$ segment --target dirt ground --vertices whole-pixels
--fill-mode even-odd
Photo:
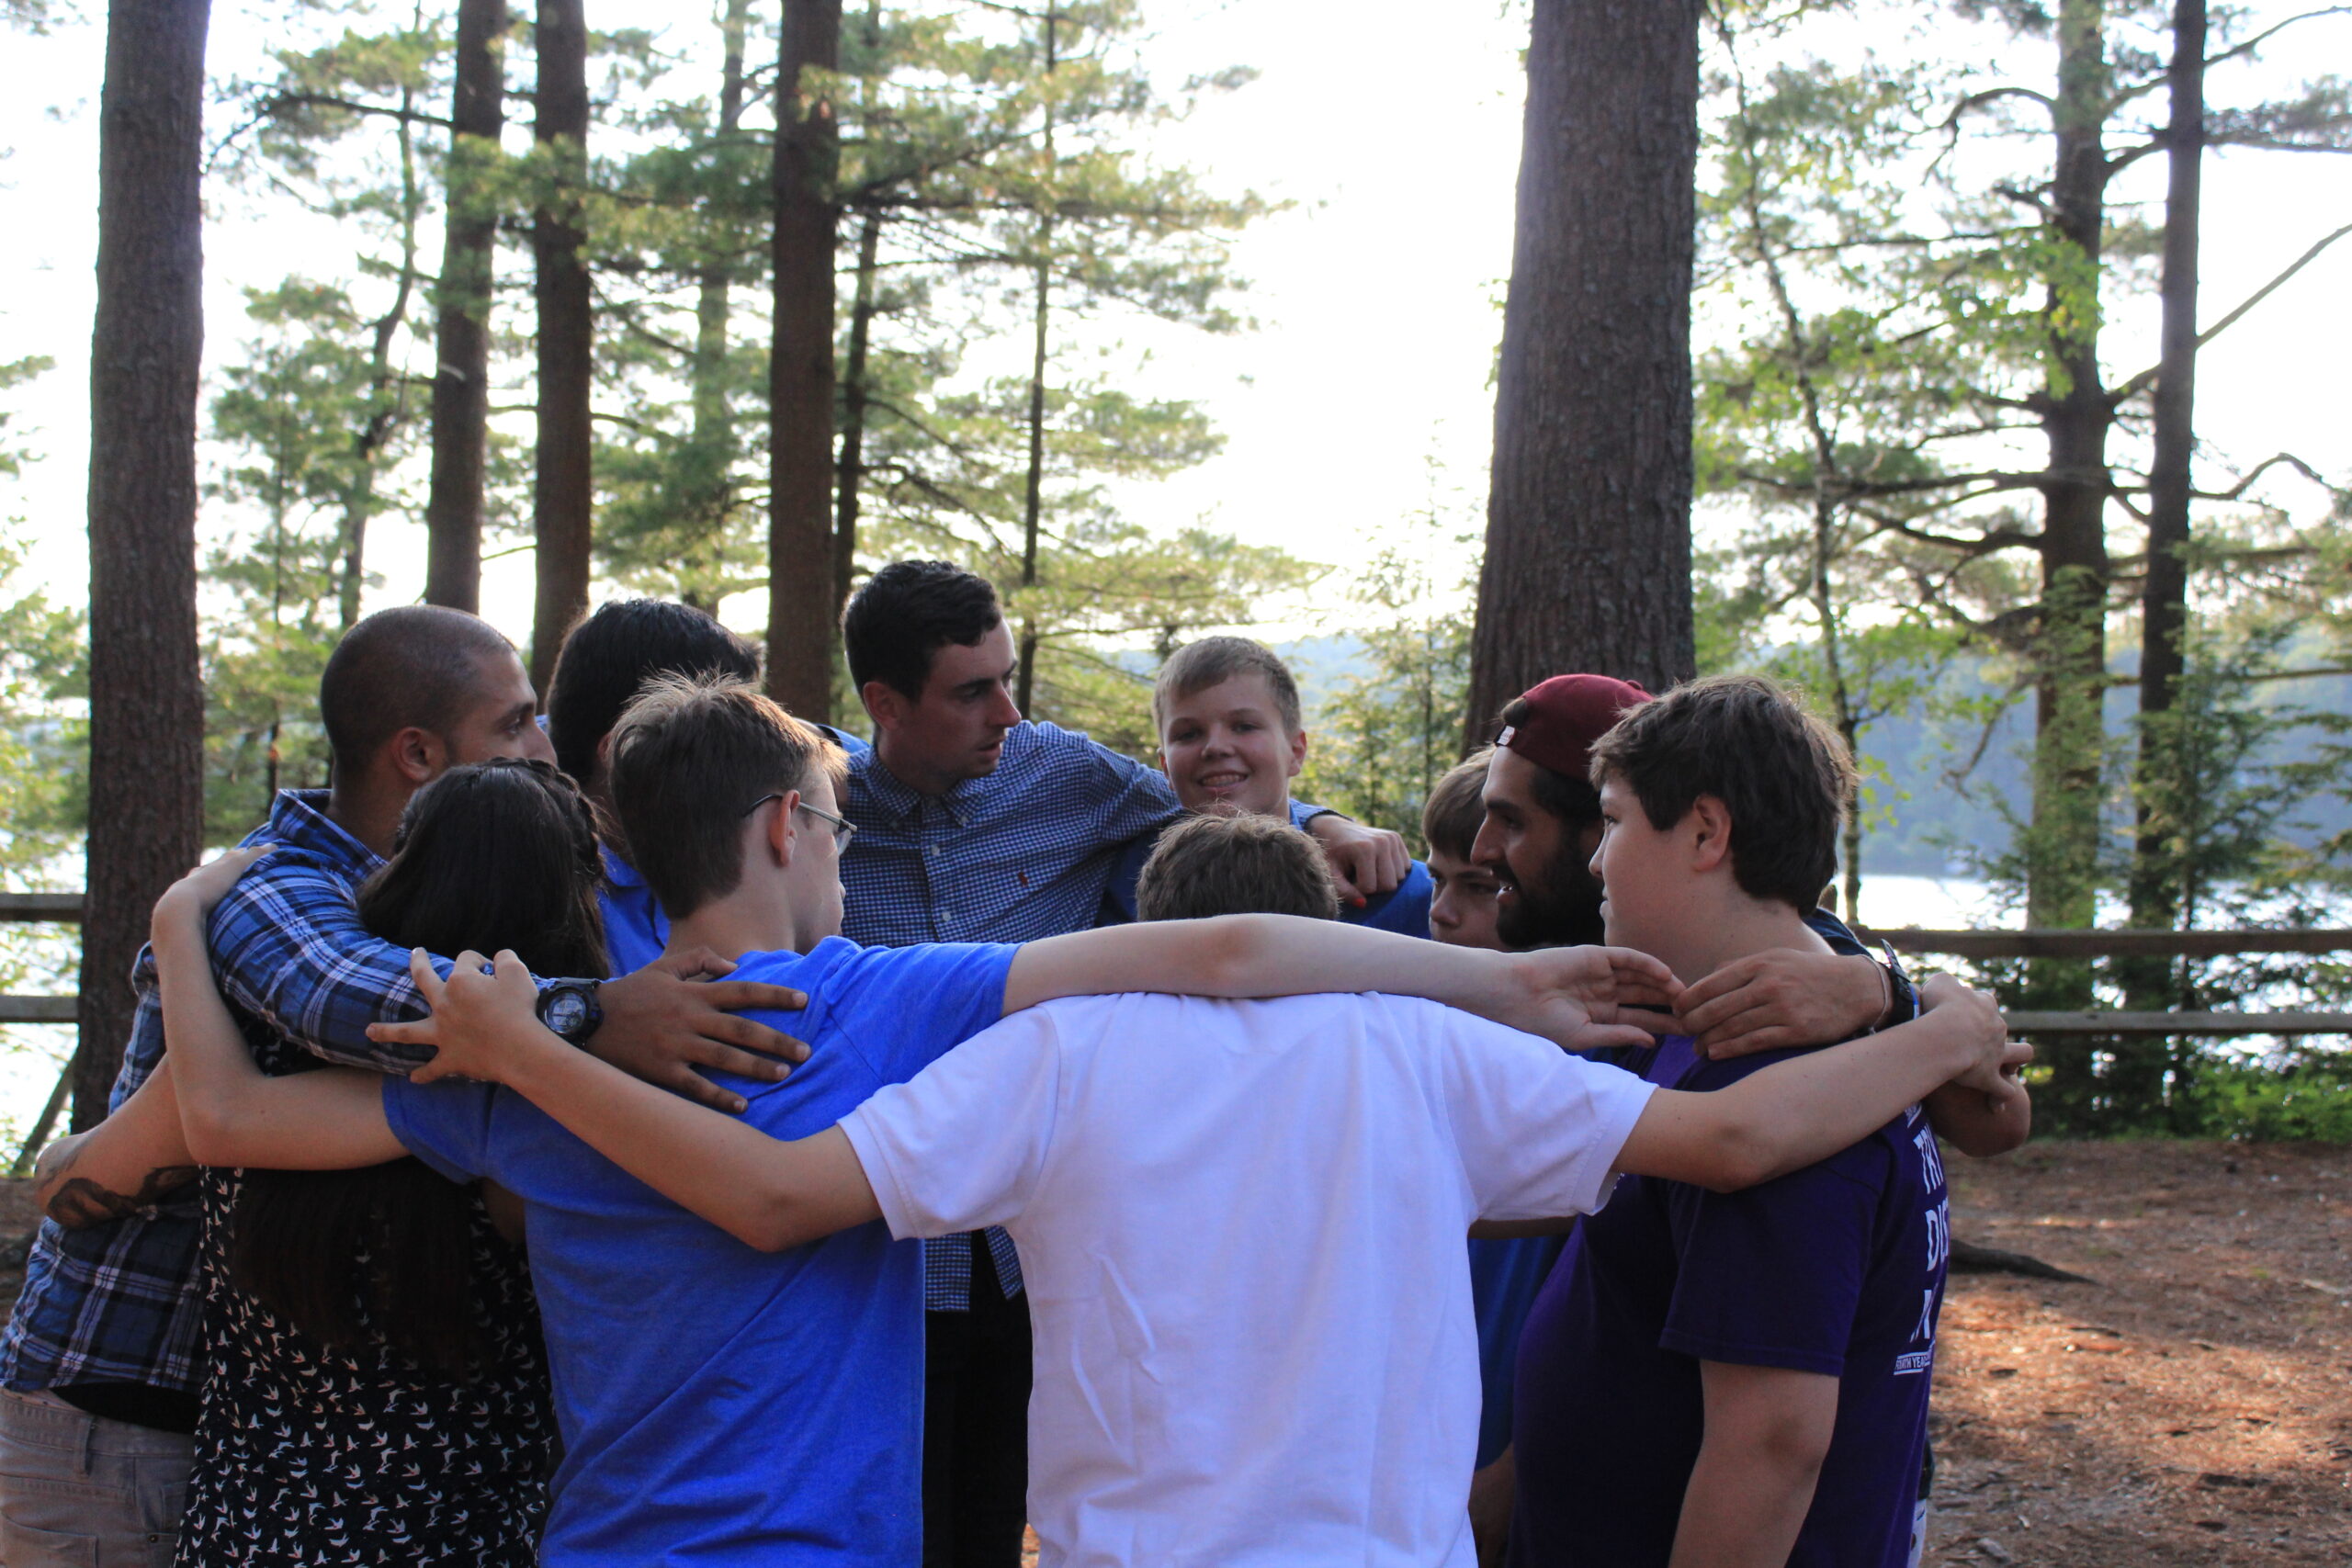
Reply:
[[[2001,1162],[1949,1161],[1957,1238],[2032,1256],[2096,1281],[2075,1285],[2000,1275],[1955,1276],[1943,1312],[1933,1421],[1939,1461],[1928,1563],[2060,1568],[2183,1568],[2188,1564],[2342,1565],[2352,1562],[2352,1145],[2125,1143],[2041,1145]],[[34,1222],[25,1183],[0,1180],[0,1300],[12,1302],[21,1276],[21,1241]]]
[[[1951,1160],[1955,1237],[2030,1255],[2097,1281],[2075,1285],[1999,1275],[1954,1277],[1942,1316],[1933,1423],[1939,1462],[1927,1561],[1941,1564],[2050,1564],[2056,1568],[2166,1568],[2177,1564],[2345,1564],[2352,1562],[2352,1146],[2125,1143],[2041,1145],[2001,1161]]]

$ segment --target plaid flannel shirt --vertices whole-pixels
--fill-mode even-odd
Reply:
[[[962,781],[942,796],[923,796],[890,774],[875,751],[852,756],[845,815],[858,829],[842,863],[846,897],[843,935],[862,945],[899,946],[938,942],[1027,942],[1094,927],[1114,870],[1131,841],[1158,832],[1182,811],[1163,774],[1053,724],[1023,723],[1007,733],[998,768],[989,774]],[[968,1311],[972,1254],[967,1235],[924,1243],[927,1309]],[[1018,1261],[1009,1235],[994,1228],[980,1233],[1008,1298],[1022,1288]]]
[[[381,860],[324,816],[325,791],[287,791],[277,796],[268,823],[243,841],[280,846],[237,884],[210,917],[209,934],[215,975],[265,1068],[283,1069],[289,1043],[332,1063],[402,1073],[422,1056],[368,1040],[367,1024],[421,1015],[404,950],[370,935],[358,921],[354,893]],[[44,1220],[28,1257],[26,1280],[0,1351],[0,1385],[25,1391],[87,1382],[129,1382],[193,1392],[202,1376],[198,1288],[198,1184],[189,1182],[135,1215],[73,1232]],[[153,955],[143,950],[130,976],[140,1000],[109,1108],[119,1108],[164,1059],[162,1015]]]

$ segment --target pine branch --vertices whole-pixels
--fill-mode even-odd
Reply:
[[[2299,258],[2197,337],[2194,346],[2200,349],[2236,322],[2338,241],[2352,233],[2352,224],[2346,224],[2316,242]],[[2161,366],[2150,366],[2126,380],[2109,394],[2109,407],[2117,406],[2153,384],[2161,372]]]

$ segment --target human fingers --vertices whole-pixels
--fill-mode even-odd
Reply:
[[[412,948],[409,965],[411,976],[418,991],[420,998],[429,1010],[437,1012],[446,1002],[446,985],[432,964],[431,957],[423,947]]]
[[[431,1047],[437,1045],[437,1030],[433,1019],[396,1022],[371,1022],[366,1028],[366,1033],[371,1041],[381,1043],[415,1045]]]
[[[786,1075],[781,1064],[807,1061],[810,1050],[805,1043],[755,1021],[731,1012],[716,1012],[695,1021],[693,1027],[701,1043],[720,1046],[729,1046],[773,1060],[763,1063],[757,1070],[746,1071],[746,1076],[780,1080]],[[690,1059],[700,1060],[693,1053],[700,1047],[691,1044],[686,1053]]]
[[[1709,1005],[1703,1013],[1695,1015],[1684,1008],[1677,1010],[1678,1020],[1702,1055],[1712,1056],[1716,1049],[1758,1031],[1774,1026],[1781,1021],[1766,996],[1751,988],[1745,988]]]
[[[1323,847],[1344,903],[1352,908],[1362,908],[1367,901],[1367,893],[1371,879],[1363,863],[1362,845],[1352,841],[1326,843]]]
[[[1613,947],[1604,949],[1619,1002],[1674,1007],[1687,989],[1666,964],[1650,954],[1628,948]]]
[[[232,848],[211,861],[182,874],[158,902],[193,899],[199,913],[208,913],[228,896],[249,867],[276,849],[274,843]]]
[[[1704,1035],[1710,1030],[1764,1000],[1761,994],[1750,989],[1757,972],[1752,960],[1743,959],[1720,967],[1684,987],[1677,1002],[1677,1010],[1693,1037]]]
[[[747,1108],[748,1102],[743,1097],[714,1083],[682,1062],[673,1061],[652,1072],[648,1080],[697,1103],[728,1113],[740,1113]]]
[[[1583,1051],[1624,1047],[1651,1048],[1657,1044],[1657,1039],[1643,1029],[1626,1024],[1587,1023],[1575,1031],[1564,1043],[1571,1050]]]
[[[682,979],[691,980],[717,978],[732,973],[737,964],[707,946],[701,946],[675,954],[667,954],[646,966],[657,967]]]
[[[685,1060],[703,1066],[763,1082],[780,1082],[790,1075],[791,1066],[773,1056],[705,1039],[689,1047],[684,1055]]]
[[[1710,1061],[1727,1060],[1768,1051],[1812,1043],[1807,1032],[1783,1023],[1760,1022],[1713,1042],[1702,1054]]]
[[[708,984],[696,995],[714,1009],[730,1012],[748,1010],[797,1010],[807,1007],[806,994],[797,988],[770,983],[721,981]]]

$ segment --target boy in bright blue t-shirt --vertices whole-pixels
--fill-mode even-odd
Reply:
[[[1509,1560],[1543,1568],[1797,1564],[1809,1568],[1899,1568],[1917,1560],[1914,1524],[1948,1242],[1946,1190],[1934,1134],[1917,1104],[1869,1137],[1814,1167],[1727,1195],[1669,1180],[1629,1178],[1607,1210],[1582,1222],[1532,1310],[1521,1343],[1512,1438],[1519,1483]],[[1855,775],[1842,743],[1777,686],[1751,677],[1699,681],[1633,710],[1592,748],[1604,830],[1591,867],[1602,882],[1607,938],[1660,957],[1686,981],[1767,950],[1828,951],[1805,918],[1834,867],[1834,844]],[[1707,1091],[1800,1052],[1773,1051],[1711,1063],[1675,1035],[1638,1069],[1657,1087]],[[2026,1096],[2017,1088],[1985,1109],[2022,1133]]]
[[[771,1257],[731,1238],[608,1163],[517,1096],[484,1084],[411,1082],[330,1071],[263,1080],[226,1021],[199,960],[164,979],[183,1102],[203,1095],[226,1122],[200,1154],[210,1162],[298,1168],[366,1164],[413,1153],[455,1179],[492,1179],[521,1197],[566,1446],[541,1555],[550,1565],[823,1562],[902,1568],[922,1550],[922,1284],[918,1249],[868,1223]],[[718,1077],[752,1127],[784,1140],[821,1133],[885,1085],[900,1082],[1004,1014],[1053,997],[1139,989],[1265,997],[1328,987],[1426,995],[1577,1044],[1646,1036],[1608,1022],[1612,998],[1664,999],[1666,974],[1654,961],[1589,949],[1507,961],[1298,920],[1272,934],[1216,922],[1127,927],[1025,944],[862,949],[841,939],[839,751],[745,684],[659,680],[625,716],[610,748],[613,793],[636,864],[674,915],[673,949],[708,949],[752,976],[802,989],[809,1060],[782,1083]]]

